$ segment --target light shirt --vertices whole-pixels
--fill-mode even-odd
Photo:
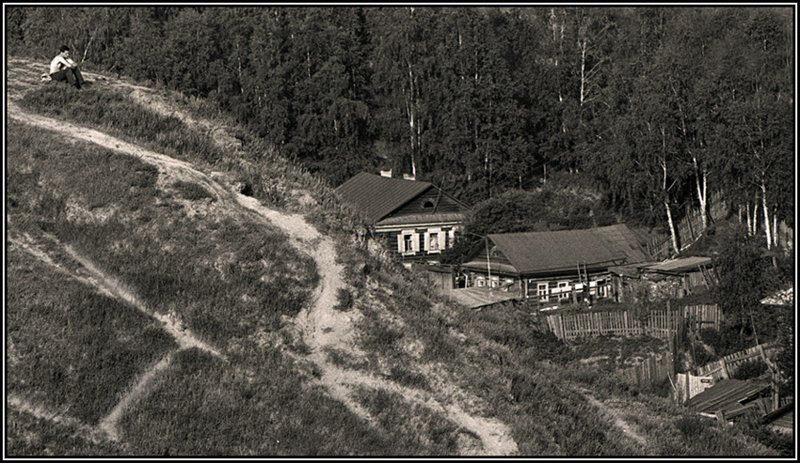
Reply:
[[[69,58],[65,58],[59,54],[51,61],[50,66],[50,73],[51,75],[61,70],[65,67],[71,67],[77,65],[74,61]]]

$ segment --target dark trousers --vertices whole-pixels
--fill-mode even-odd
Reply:
[[[65,68],[50,75],[53,80],[58,81],[66,81],[77,88],[81,88],[84,84],[84,80],[79,70],[74,68]]]

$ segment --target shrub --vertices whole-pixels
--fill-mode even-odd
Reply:
[[[744,380],[758,377],[768,370],[768,366],[761,360],[753,360],[741,364],[731,376],[733,379]]]
[[[676,419],[674,422],[675,427],[680,431],[685,440],[689,440],[701,435],[708,425],[708,424],[702,417],[686,414]]]
[[[352,308],[354,299],[352,293],[348,289],[344,288],[338,288],[338,302],[334,309],[341,311],[347,311]]]
[[[719,330],[707,329],[700,330],[699,334],[702,341],[713,349],[718,356],[725,356],[745,349],[747,346],[743,338],[738,335],[743,328],[745,332],[749,332],[748,327],[741,327],[728,324],[724,324]]]
[[[195,201],[207,198],[215,198],[208,190],[196,183],[183,181],[177,181],[172,184],[172,187],[176,189],[181,197],[191,201]]]

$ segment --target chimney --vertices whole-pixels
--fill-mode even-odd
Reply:
[[[388,170],[381,170],[380,173],[381,176],[391,178],[392,176],[392,170],[390,169]]]
[[[403,174],[403,178],[406,180],[415,180],[415,176],[411,174]]]

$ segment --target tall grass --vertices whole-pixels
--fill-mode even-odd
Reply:
[[[260,341],[262,334],[282,328],[284,315],[293,316],[305,302],[318,277],[312,260],[297,254],[285,236],[268,227],[227,219],[213,220],[188,217],[177,202],[155,188],[158,173],[140,168],[145,165],[81,145],[63,147],[55,143],[49,134],[12,124],[9,131],[11,157],[15,224],[29,223],[34,229],[40,225],[64,243],[68,243],[130,289],[152,310],[177,313],[187,326],[225,352],[230,363],[220,364],[198,352],[179,353],[175,366],[166,369],[166,379],[157,382],[155,393],[133,406],[142,408],[123,417],[123,433],[134,448],[127,451],[141,455],[183,454],[188,455],[378,455],[400,452],[392,436],[382,437],[366,427],[341,404],[325,396],[323,391],[302,385],[307,379],[278,351]],[[110,194],[101,207],[127,211],[108,215],[101,220],[76,221],[67,206],[74,203],[89,210],[86,185],[67,182],[58,171],[75,172],[69,161],[87,152],[84,183],[99,182],[107,189],[150,188],[140,202],[130,203],[129,196]],[[25,218],[41,218],[39,197],[54,196],[65,199],[42,221],[25,222]],[[41,140],[44,145],[59,146],[59,158],[48,152],[33,157],[25,147],[26,140]],[[124,374],[114,376],[121,385],[130,381]],[[182,197],[197,193],[181,185]],[[70,384],[67,393],[76,395],[81,390]],[[105,165],[90,156],[108,157]],[[139,170],[145,173],[146,182],[133,173]],[[97,415],[88,405],[83,415]],[[31,365],[27,357],[20,365]],[[85,341],[77,339],[74,348]]]
[[[137,310],[108,297],[54,270],[22,251],[12,250],[8,256],[7,303],[6,307],[7,339],[13,344],[14,360],[7,367],[9,390],[34,399],[55,410],[70,410],[72,416],[88,424],[96,424],[116,403],[119,397],[146,366],[177,345],[154,321]]]
[[[445,455],[453,455],[457,450],[458,434],[461,430],[455,425],[444,417],[437,413],[420,405],[409,404],[403,397],[398,394],[381,390],[376,391],[362,389],[357,392],[357,398],[384,429],[394,429],[394,438],[399,439],[395,444],[402,450],[394,455],[434,456]]]
[[[78,425],[61,422],[56,423],[44,418],[38,418],[30,414],[8,407],[6,411],[5,456],[10,457],[113,457],[121,457],[125,455],[125,450],[122,444],[104,441],[94,442],[82,436],[82,431]]]
[[[59,85],[49,85],[35,91],[26,93],[21,102],[22,106],[42,114],[96,127],[108,133],[149,148],[158,150],[185,160],[200,160],[209,165],[213,165],[221,159],[222,153],[208,135],[188,126],[180,119],[174,116],[164,116],[136,105],[123,94],[99,89],[93,87],[79,91]]]
[[[252,456],[362,456],[394,454],[402,451],[402,446],[394,439],[378,435],[345,409],[342,404],[326,396],[321,390],[305,386],[292,363],[275,351],[265,352],[260,358],[240,359],[232,366],[194,349],[180,352],[152,395],[137,408],[137,412],[125,416],[120,424],[134,454],[168,456],[224,456],[229,455]]]
[[[58,155],[33,156],[26,154],[25,145],[35,139],[49,140],[48,134],[12,125],[10,129],[9,157],[11,161],[9,198],[17,205],[12,212],[46,218],[46,229],[96,262],[99,266],[130,286],[152,309],[164,313],[173,312],[181,316],[189,327],[210,340],[225,342],[232,336],[245,336],[259,329],[274,330],[280,328],[280,316],[297,314],[318,279],[314,262],[310,258],[298,255],[285,236],[269,228],[225,219],[216,222],[187,216],[180,206],[156,188],[158,171],[139,160],[86,144],[62,147]],[[68,214],[67,199],[89,211],[103,206],[120,212],[95,221],[76,220]],[[203,198],[205,190],[178,183],[183,198]],[[26,165],[24,169],[38,174],[22,174],[16,165]],[[58,210],[42,212],[44,206]],[[60,201],[45,201],[56,196]]]

